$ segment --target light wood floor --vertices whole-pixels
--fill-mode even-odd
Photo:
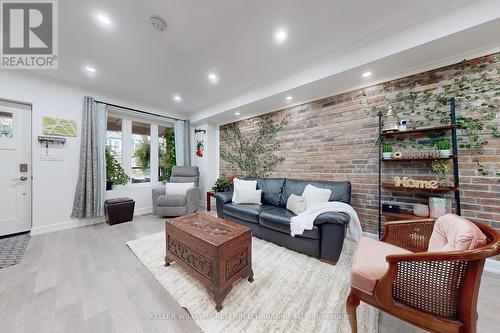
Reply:
[[[0,270],[0,332],[93,332],[201,332],[192,320],[151,319],[151,315],[165,318],[173,313],[186,315],[184,311],[143,266],[125,245],[127,241],[158,232],[163,231],[163,220],[152,216],[135,218],[134,222],[111,226],[101,224],[37,236],[33,237],[21,264]],[[496,332],[500,324],[500,301],[500,279],[494,275],[484,274],[479,301],[479,333]],[[388,333],[404,332],[408,333],[417,332],[414,328],[387,315],[381,315],[379,332]]]

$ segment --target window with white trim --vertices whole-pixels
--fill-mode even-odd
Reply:
[[[129,182],[126,186],[132,186],[136,184],[151,184],[155,185],[159,182],[164,182],[169,179],[172,167],[175,166],[175,148],[173,123],[164,120],[158,117],[150,116],[142,117],[138,114],[126,112],[116,108],[109,108],[108,113],[106,140],[106,145],[111,151],[116,160],[120,163],[126,173],[130,178]]]

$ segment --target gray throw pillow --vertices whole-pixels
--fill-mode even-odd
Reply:
[[[298,196],[294,194],[291,194],[288,199],[287,202],[286,209],[291,210],[294,214],[298,215],[306,210],[306,201],[304,197],[302,196]]]

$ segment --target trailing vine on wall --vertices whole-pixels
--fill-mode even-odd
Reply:
[[[497,116],[500,112],[500,53],[487,62],[473,61],[464,61],[454,66],[454,72],[450,77],[440,81],[435,85],[418,85],[417,82],[411,83],[408,89],[399,90],[384,86],[389,103],[398,114],[400,119],[407,119],[416,127],[425,127],[439,124],[446,124],[450,122],[449,105],[451,97],[455,98],[457,117],[458,140],[460,149],[475,149],[478,154],[482,154],[484,148],[488,143],[488,137],[500,138]],[[375,117],[380,112],[385,115],[387,105],[372,108],[367,114]],[[409,145],[413,147],[419,146],[413,138],[409,144],[400,142],[404,139],[394,138],[392,143],[399,142],[404,147]],[[429,139],[436,140],[446,133],[430,133]],[[490,173],[486,168],[478,166],[477,171],[484,176]],[[498,172],[493,174],[499,176]]]

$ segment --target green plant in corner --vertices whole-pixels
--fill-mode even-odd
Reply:
[[[126,184],[129,180],[129,176],[127,175],[109,146],[106,146],[105,149],[106,171],[106,180],[111,183],[115,185],[122,185]]]
[[[169,180],[172,172],[172,167],[176,166],[175,143],[175,136],[173,128],[165,128],[165,134],[164,132],[165,142],[160,144],[159,151],[159,182],[165,183]]]
[[[388,144],[384,144],[383,149],[383,153],[392,153],[393,149],[392,150],[392,145]]]
[[[240,169],[245,175],[253,177],[263,177],[273,171],[277,165],[283,162],[285,158],[274,153],[280,149],[280,141],[276,139],[277,133],[288,123],[288,117],[286,116],[280,122],[276,123],[269,118],[255,121],[251,124],[256,126],[256,130],[249,133],[242,133],[237,123],[230,124],[225,128],[221,134],[221,140],[220,157],[224,160]]]
[[[218,192],[224,192],[229,190],[230,183],[228,179],[224,177],[219,177],[212,188],[213,191]]]

